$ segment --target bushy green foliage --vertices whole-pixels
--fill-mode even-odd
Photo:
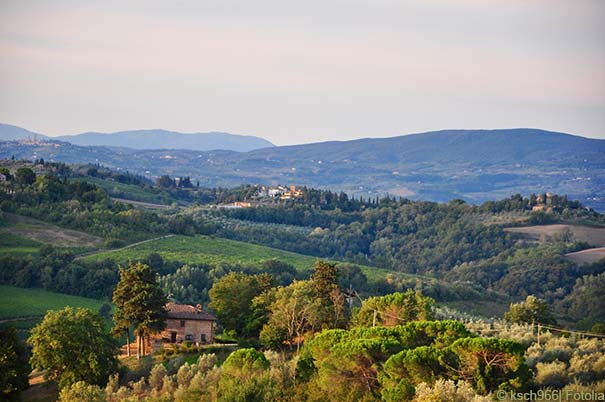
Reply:
[[[432,384],[439,378],[448,376],[448,367],[455,367],[455,356],[448,352],[437,348],[433,346],[422,346],[413,349],[405,350],[393,355],[385,362],[381,379],[381,384],[383,387],[383,394],[390,394],[392,399],[393,391],[397,390],[398,394],[402,390],[411,390],[413,395],[415,384],[426,383]],[[408,398],[412,395],[406,395]]]
[[[174,272],[160,277],[160,283],[165,293],[170,294],[173,299],[177,300],[181,303],[189,304],[193,305],[207,301],[209,297],[208,292],[212,283],[208,275],[210,268],[209,266],[195,266],[183,265]]]
[[[374,325],[389,326],[400,325],[411,321],[422,320],[430,320],[434,318],[434,300],[428,297],[422,296],[421,292],[409,290],[403,293],[399,292],[380,297],[370,297],[363,301],[361,307],[356,313],[353,318],[354,325],[361,326],[370,326]]]
[[[422,374],[419,361],[431,362],[434,377],[441,375],[447,376],[455,362],[445,347],[455,340],[471,335],[461,323],[452,321],[422,321],[394,327],[354,328],[350,330],[335,330],[323,331],[305,345],[303,356],[299,364],[315,368],[316,372],[308,378],[325,393],[329,392],[336,400],[347,397],[357,399],[368,397],[378,397],[382,391],[385,398],[411,397],[415,383],[412,379],[426,379],[432,376],[430,367]],[[416,361],[416,370],[399,367],[402,362],[411,363]],[[311,373],[315,371],[307,369]]]
[[[284,208],[257,208],[223,212],[240,220],[270,223],[284,223],[301,226],[320,227],[309,236],[298,235],[294,238],[278,231],[274,235],[282,239],[283,248],[324,257],[346,258],[350,260],[369,261],[376,265],[413,273],[436,273],[442,270],[446,271],[461,262],[493,257],[513,244],[511,237],[496,226],[477,225],[466,217],[474,213],[474,208],[463,204],[439,204],[435,203],[385,200],[368,208],[346,212],[339,210],[322,212],[309,206],[297,204]],[[250,233],[249,238],[265,238],[271,234],[258,235]],[[221,233],[227,236],[238,233]]]
[[[267,307],[269,314],[268,322],[261,328],[260,339],[263,345],[275,349],[283,348],[287,345],[298,347],[303,341],[305,335],[309,335],[320,328],[321,322],[320,313],[321,301],[316,298],[315,289],[310,281],[297,281],[290,285],[277,289],[271,297],[270,303]]]
[[[223,365],[223,369],[229,374],[241,378],[248,377],[251,373],[258,372],[265,370],[269,367],[269,363],[264,354],[251,348],[240,349],[230,354],[229,356]]]
[[[36,175],[32,169],[28,167],[21,167],[16,170],[15,177],[18,183],[23,187],[33,184],[36,179]]]
[[[274,291],[256,299],[257,305],[266,309],[268,318],[260,334],[260,340],[266,346],[277,349],[283,348],[287,345],[292,347],[296,344],[297,349],[304,340],[310,337],[316,332],[322,329],[346,327],[348,319],[348,313],[344,297],[337,284],[338,280],[338,268],[333,264],[318,260],[315,265],[313,274],[311,279],[307,281],[297,281],[286,287],[280,287]]]
[[[456,341],[452,344],[451,349],[457,356],[459,360],[458,376],[463,379],[472,383],[479,393],[483,394],[498,389],[525,389],[530,379],[531,375],[524,361],[524,347],[519,343],[514,341],[494,338],[463,338]]]
[[[45,246],[40,249],[39,253],[31,256],[0,255],[0,283],[21,287],[41,287],[50,291],[95,298],[110,298],[119,278],[118,263],[108,259],[91,260],[85,259],[76,259],[73,253],[61,249]],[[258,274],[266,272],[275,272],[271,267],[284,267],[284,271],[276,272],[275,281],[286,281],[288,285],[293,272],[299,275],[291,266],[280,261],[272,260],[266,265],[243,265],[239,263],[228,263],[221,261],[210,264],[189,265],[177,260],[164,260],[158,253],[151,253],[145,258],[132,258],[132,262],[142,262],[161,274],[159,281],[165,293],[170,294],[177,302],[195,304],[209,302],[208,292],[214,282],[226,274],[233,271],[251,274]]]
[[[59,387],[63,388],[79,381],[103,385],[107,380],[109,374],[115,371],[117,363],[115,356],[117,351],[115,342],[105,329],[103,321],[99,315],[87,309],[66,307],[62,310],[56,311],[49,311],[39,325],[32,329],[28,342],[32,347],[32,356],[31,361],[32,367],[47,370],[47,377],[51,380],[56,381]]]
[[[516,225],[530,223],[532,207],[538,205],[538,198],[546,199],[546,195],[525,197],[516,195],[508,199],[473,206],[458,202],[443,204],[391,199],[359,204],[351,209],[323,208],[321,203],[314,207],[299,201],[276,208],[263,207],[221,212],[219,217],[207,213],[204,218],[216,221],[219,235],[226,237],[329,258],[338,258],[353,262],[388,267],[401,272],[418,273],[448,279],[452,285],[445,287],[423,288],[423,292],[439,300],[449,300],[462,298],[450,289],[456,283],[472,283],[518,298],[532,294],[551,302],[562,298],[571,291],[575,280],[585,275],[603,273],[605,266],[580,267],[563,255],[586,246],[570,242],[570,236],[554,236],[548,244],[531,245],[503,229],[501,225],[483,223],[493,221]],[[553,221],[562,219],[598,222],[605,222],[603,215],[583,209],[579,203],[554,194],[548,201],[549,212],[540,214]],[[381,294],[401,290],[396,287],[397,281],[387,280],[364,288],[363,281],[357,286]],[[468,285],[462,297],[472,299],[478,297]],[[512,213],[510,220],[498,221],[499,213]]]
[[[171,233],[181,233],[185,234],[204,233],[208,229],[201,224],[197,226],[191,218],[177,214],[168,216],[136,209],[119,202],[112,202],[104,190],[84,180],[70,180],[55,173],[50,172],[31,179],[31,175],[23,173],[20,187],[11,192],[0,192],[0,208],[4,211],[11,212],[58,224],[60,226],[87,232],[109,239],[121,239],[129,241],[140,240],[154,236]]]
[[[59,396],[59,402],[80,402],[84,401],[91,402],[106,402],[105,394],[99,386],[95,385],[91,385],[83,381],[79,381],[71,385],[62,389]]]
[[[510,305],[509,311],[504,314],[504,319],[512,323],[532,323],[549,325],[556,324],[556,321],[552,314],[548,305],[545,301],[535,297],[536,296],[528,296],[525,301],[518,303],[514,303]]]
[[[589,274],[594,275],[605,271],[605,264],[596,264],[580,267],[563,255],[568,252],[573,251],[574,244],[556,243],[527,247],[519,247],[510,249],[496,257],[478,262],[459,265],[445,276],[452,281],[470,281],[478,283],[485,288],[489,287],[506,293],[512,296],[524,297],[531,295],[542,298],[550,302],[556,299],[560,299],[571,291],[577,279]]]
[[[590,328],[594,323],[605,322],[605,272],[597,275],[587,275],[577,279],[571,293],[558,303],[558,309],[567,315],[579,321],[580,325]]]
[[[224,329],[236,331],[237,336],[246,338],[257,335],[261,328],[256,325],[249,325],[253,316],[253,299],[258,296],[271,287],[271,277],[267,275],[247,275],[243,273],[231,272],[224,276],[214,283],[209,292],[210,300],[211,298],[210,306],[216,314],[219,321]]]

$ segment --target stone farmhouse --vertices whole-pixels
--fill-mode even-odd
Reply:
[[[216,318],[213,314],[203,310],[201,305],[193,306],[170,302],[165,305],[168,312],[167,325],[164,331],[154,336],[153,340],[156,345],[160,343],[179,343],[187,341],[196,344],[201,344],[212,343],[214,340],[214,329]]]

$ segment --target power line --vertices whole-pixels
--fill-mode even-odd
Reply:
[[[562,332],[573,334],[576,334],[584,336],[600,338],[605,338],[605,334],[598,334],[586,332],[569,330],[561,328],[553,327],[541,324],[537,324],[539,329],[544,328],[557,331]]]

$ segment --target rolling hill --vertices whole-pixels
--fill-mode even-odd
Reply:
[[[126,131],[111,133],[104,133],[90,132],[74,135],[54,137],[58,140],[69,142],[75,145],[90,146],[100,145],[102,146],[125,147],[136,149],[183,149],[203,151],[220,149],[238,151],[243,152],[261,148],[274,147],[272,143],[260,137],[239,135],[220,132],[196,133],[187,134],[171,131],[155,129],[147,130]]]
[[[473,202],[504,198],[516,193],[526,194],[550,191],[568,196],[598,210],[605,210],[605,141],[534,129],[508,129],[504,130],[449,130],[387,138],[318,143],[292,146],[263,148],[247,152],[174,150],[134,150],[129,148],[81,147],[63,142],[41,142],[35,143],[13,142],[0,143],[0,158],[31,158],[38,157],[70,163],[96,163],[153,177],[158,175],[189,176],[203,186],[234,186],[245,183],[278,184],[294,184],[345,191],[358,196],[373,197],[386,194],[424,200],[445,201],[458,198]]]
[[[38,138],[39,139],[45,138],[48,139],[49,137],[39,133],[33,132],[23,128],[17,126],[6,124],[0,123],[0,141],[6,141],[25,140]]]
[[[221,132],[193,133],[183,133],[158,129],[125,131],[110,133],[88,132],[72,135],[66,135],[55,137],[51,137],[15,126],[6,124],[0,124],[0,141],[6,141],[42,139],[62,141],[81,146],[96,146],[123,147],[135,149],[183,149],[201,151],[215,150],[220,149],[244,152],[267,147],[274,147],[272,143],[262,138],[254,136],[239,135]]]
[[[223,263],[249,265],[258,265],[267,260],[276,259],[290,263],[300,272],[310,273],[317,257],[310,256],[258,245],[228,239],[204,236],[189,237],[180,235],[142,242],[136,246],[115,250],[102,251],[82,257],[87,261],[101,261],[107,259],[111,259],[121,264],[126,264],[130,261],[146,258],[150,253],[157,253],[167,260],[185,261],[190,264],[212,264]],[[361,266],[364,272],[372,281],[383,277],[390,271],[374,267]]]

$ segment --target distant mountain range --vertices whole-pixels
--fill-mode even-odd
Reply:
[[[190,177],[204,186],[233,186],[245,183],[304,185],[345,191],[356,196],[373,197],[386,194],[424,200],[447,201],[456,198],[474,202],[503,198],[515,193],[524,194],[550,192],[568,195],[597,210],[605,211],[605,141],[534,129],[507,129],[503,130],[449,130],[387,138],[319,143],[258,149],[246,152],[175,150],[160,149],[146,150],[100,146],[83,147],[63,142],[0,142],[0,158],[42,158],[70,163],[96,163],[153,177],[165,174]]]
[[[275,146],[270,142],[260,137],[230,134],[221,132],[193,133],[187,134],[159,129],[126,131],[107,133],[89,132],[73,135],[51,137],[15,126],[0,123],[0,141],[21,140],[38,138],[68,142],[75,145],[88,146],[99,146],[126,147],[136,149],[183,149],[204,151],[222,149],[244,152],[256,149]]]
[[[24,140],[38,138],[50,138],[42,134],[34,132],[28,130],[17,126],[6,124],[0,123],[0,141]]]

